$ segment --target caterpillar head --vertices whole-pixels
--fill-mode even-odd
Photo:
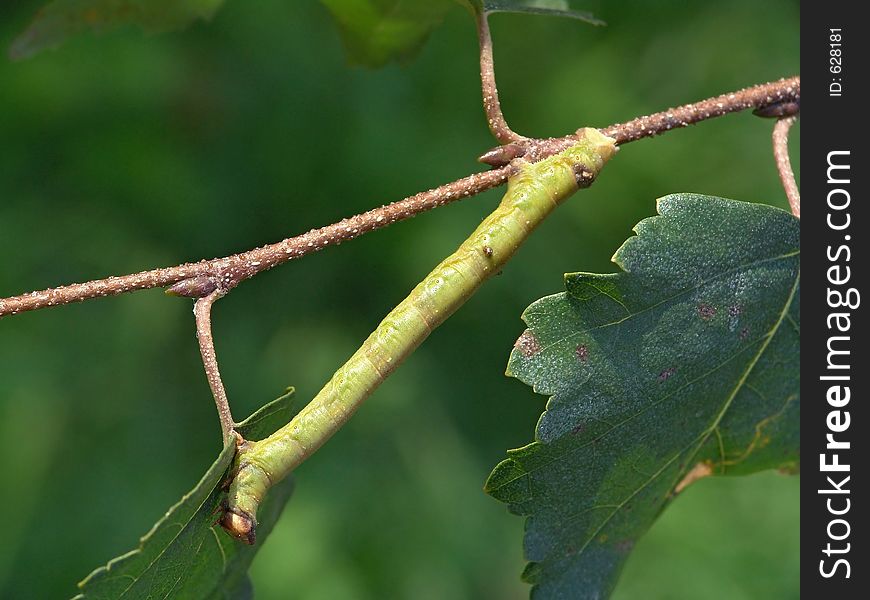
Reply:
[[[237,508],[230,508],[224,505],[222,514],[219,523],[224,530],[232,536],[249,545],[253,545],[256,540],[256,521],[248,514]]]

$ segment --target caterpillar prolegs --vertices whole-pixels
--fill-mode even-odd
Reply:
[[[554,208],[580,188],[590,185],[606,162],[616,151],[615,141],[593,128],[579,130],[576,144],[557,154],[535,163],[517,159],[503,200],[460,247],[420,282],[409,295],[388,314],[368,338],[305,408],[288,424],[264,440],[241,444],[235,462],[235,475],[230,484],[221,524],[230,534],[251,545],[255,540],[257,508],[269,487],[284,478],[339,429],[363,402],[431,332],[462,305],[488,277],[498,272],[530,234]]]

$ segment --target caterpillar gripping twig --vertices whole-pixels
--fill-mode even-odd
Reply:
[[[501,203],[456,251],[439,264],[402,302],[391,311],[368,338],[305,408],[287,425],[262,441],[244,443],[239,449],[235,461],[235,476],[230,484],[221,525],[233,536],[247,543],[254,543],[256,527],[256,511],[267,490],[290,473],[345,423],[361,404],[433,330],[462,305],[486,279],[500,270],[534,229],[562,202],[579,188],[589,186],[616,149],[616,141],[594,129],[579,130],[576,142],[561,152],[533,164],[521,158],[514,161],[507,191]]]

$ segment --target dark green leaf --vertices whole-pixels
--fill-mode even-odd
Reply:
[[[433,29],[440,24],[445,13],[456,5],[453,0],[322,0],[338,23],[347,54],[351,63],[373,67],[381,66],[393,61],[404,61],[413,57],[426,40]]]
[[[471,8],[475,12],[489,14],[497,12],[507,12],[557,16],[578,19],[596,25],[606,25],[603,21],[596,18],[589,12],[572,9],[568,0],[457,0]]]
[[[742,474],[770,468],[793,469],[799,458],[799,220],[777,208],[683,193],[659,200],[659,216],[642,221],[613,259],[625,272],[607,275],[567,274],[566,291],[533,303],[522,316],[530,328],[520,337],[510,359],[508,373],[531,385],[536,392],[551,396],[531,444],[516,450],[492,472],[485,489],[519,515],[527,515],[524,549],[529,563],[524,574],[536,598],[602,598],[608,596],[633,545],[677,493],[698,477],[710,474]]]
[[[588,13],[570,9],[567,0],[328,0],[322,0],[338,23],[350,63],[374,67],[382,66],[392,61],[406,61],[415,56],[433,30],[441,23],[446,12],[458,3],[477,13],[510,12],[559,16],[579,19],[598,25],[605,24]]]
[[[88,29],[99,32],[123,25],[135,24],[148,32],[161,32],[180,28],[197,19],[209,19],[222,4],[224,0],[53,0],[38,12],[30,26],[12,44],[9,53],[13,59],[27,58],[46,48],[57,46],[71,36]]]
[[[208,598],[213,600],[250,598],[252,589],[247,574],[248,567],[277,520],[293,489],[292,477],[287,479],[271,490],[258,515],[257,545],[248,546],[230,537],[214,524],[222,495],[221,486],[234,455],[234,445],[227,445],[197,485],[166,513],[142,539],[138,548],[109,562],[106,566],[97,569],[79,584],[82,592],[77,598],[84,599]],[[239,430],[246,439],[262,439],[289,421],[293,415],[291,399],[294,391],[289,390],[287,394],[264,406],[240,425]]]

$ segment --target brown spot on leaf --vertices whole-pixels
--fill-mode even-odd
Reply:
[[[700,479],[711,475],[713,471],[711,464],[706,461],[697,463],[684,477],[677,485],[674,490],[676,494],[680,493],[687,487],[696,481]]]
[[[778,470],[779,473],[785,475],[795,475],[800,474],[800,463],[796,462],[791,464],[780,467]]]
[[[698,305],[697,312],[700,318],[704,320],[709,320],[713,318],[717,313],[717,309],[711,305],[706,303],[702,303]]]
[[[582,344],[577,346],[575,350],[575,354],[581,362],[586,362],[588,358],[589,352],[587,346]]]
[[[617,551],[622,554],[629,554],[635,545],[635,541],[630,539],[626,539],[616,543],[614,546]]]
[[[531,330],[526,330],[518,339],[514,345],[514,347],[520,351],[525,357],[529,357],[533,356],[541,351],[541,346],[537,338]]]
[[[739,339],[741,340],[745,340],[749,337],[750,329],[747,327],[743,327],[739,333]]]
[[[742,308],[738,305],[733,305],[729,307],[728,315],[732,317],[736,317],[740,315],[742,312]]]
[[[676,367],[669,367],[661,372],[658,377],[658,382],[663,382],[665,381],[675,374],[677,370]]]
[[[581,422],[571,429],[571,434],[573,435],[577,435],[583,432],[586,428],[586,424]]]

